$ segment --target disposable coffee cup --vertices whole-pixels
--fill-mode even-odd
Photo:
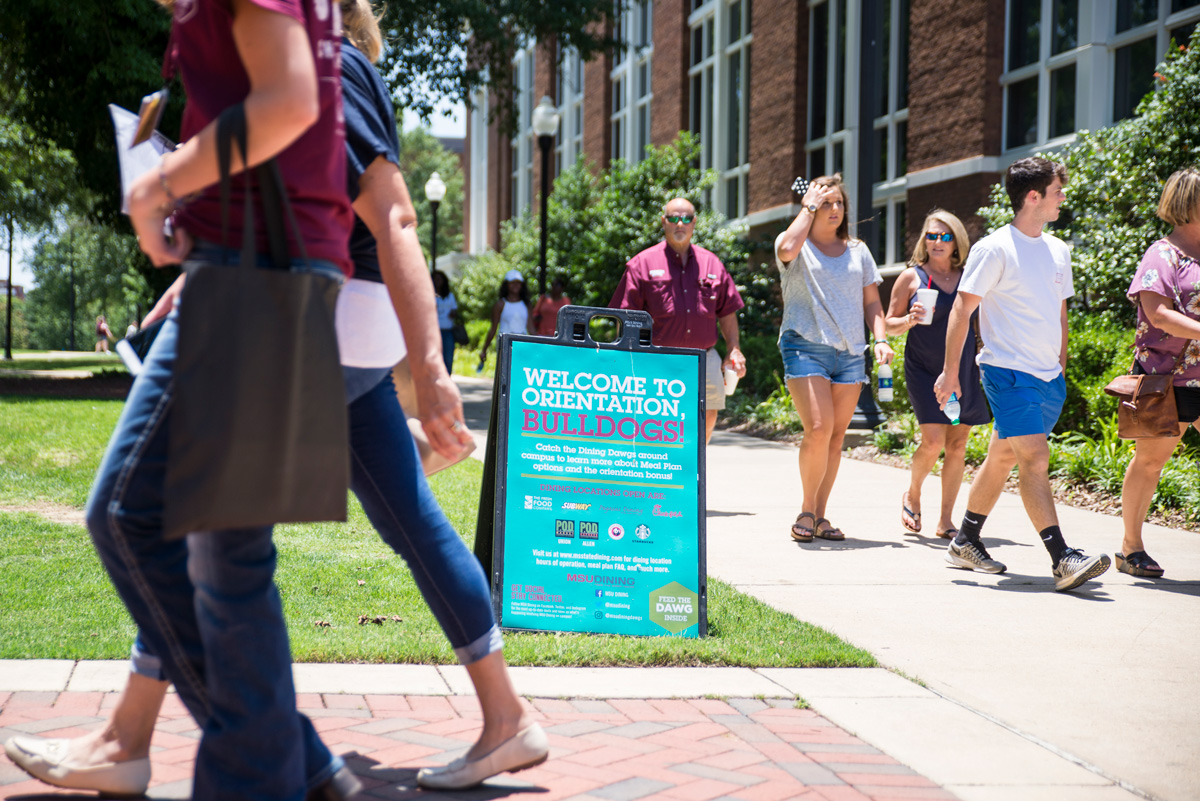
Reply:
[[[924,308],[924,312],[918,323],[922,325],[928,325],[932,323],[934,313],[939,293],[937,289],[929,288],[921,288],[916,291],[916,298],[918,302],[922,304]]]
[[[728,397],[733,394],[736,388],[738,381],[738,375],[736,370],[731,367],[724,368],[724,379],[725,393]]]

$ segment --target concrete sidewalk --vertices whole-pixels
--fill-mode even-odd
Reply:
[[[821,694],[803,693],[823,715],[967,799],[1106,799],[1136,795],[1179,801],[1200,799],[1200,673],[1200,538],[1197,533],[1147,526],[1147,546],[1168,572],[1164,580],[1135,579],[1112,570],[1073,593],[1054,593],[1048,558],[1016,495],[1005,493],[985,525],[985,541],[994,556],[1009,565],[1006,575],[994,576],[950,569],[944,562],[945,540],[906,534],[900,524],[900,496],[910,481],[907,470],[843,459],[828,515],[849,537],[844,543],[795,544],[787,532],[799,509],[800,491],[796,447],[718,431],[709,447],[707,481],[708,573],[774,606],[827,629],[874,654],[885,665],[914,678],[932,691],[926,698],[839,696],[840,671]],[[1060,506],[1060,518],[1068,543],[1092,553],[1116,551],[1121,541],[1120,518]],[[486,427],[491,381],[458,377],[473,429]],[[940,481],[934,476],[925,484],[924,509],[938,509]],[[1038,749],[1045,761],[1029,761],[1027,747]],[[968,489],[964,485],[955,515],[960,518]]]

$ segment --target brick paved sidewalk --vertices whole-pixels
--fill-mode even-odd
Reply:
[[[484,788],[462,793],[424,793],[414,786],[418,767],[445,763],[464,752],[477,735],[480,715],[473,696],[300,694],[297,703],[311,718],[327,744],[346,759],[367,787],[366,798],[395,799],[422,797],[449,799],[531,798],[546,801],[565,799],[704,801],[715,799],[754,801],[801,798],[813,801],[881,801],[892,799],[954,799],[953,795],[814,713],[783,700],[531,700],[536,715],[548,732],[552,748],[550,760],[537,768],[493,778]],[[73,737],[103,720],[118,696],[114,693],[0,693],[0,741],[19,733]],[[176,696],[170,695],[155,733],[151,798],[188,798],[198,732]],[[84,794],[56,790],[30,778],[0,754],[0,799],[90,797]]]

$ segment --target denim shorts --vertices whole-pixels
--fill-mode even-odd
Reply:
[[[1028,373],[1016,370],[983,364],[981,368],[983,387],[994,417],[997,436],[1001,439],[1018,436],[1041,434],[1049,436],[1057,422],[1066,398],[1065,376],[1061,373],[1054,379],[1044,381]]]
[[[806,340],[794,331],[786,330],[781,335],[778,345],[783,359],[786,380],[798,378],[819,377],[827,379],[834,384],[861,384],[867,381],[864,355],[840,350],[831,346]]]

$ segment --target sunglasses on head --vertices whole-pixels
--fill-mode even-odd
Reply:
[[[953,242],[955,238],[954,234],[948,232],[944,233],[926,232],[925,235],[925,239],[931,242],[940,240],[945,243]]]
[[[694,215],[665,215],[665,219],[670,223],[675,224],[688,224],[692,223],[694,219]]]

